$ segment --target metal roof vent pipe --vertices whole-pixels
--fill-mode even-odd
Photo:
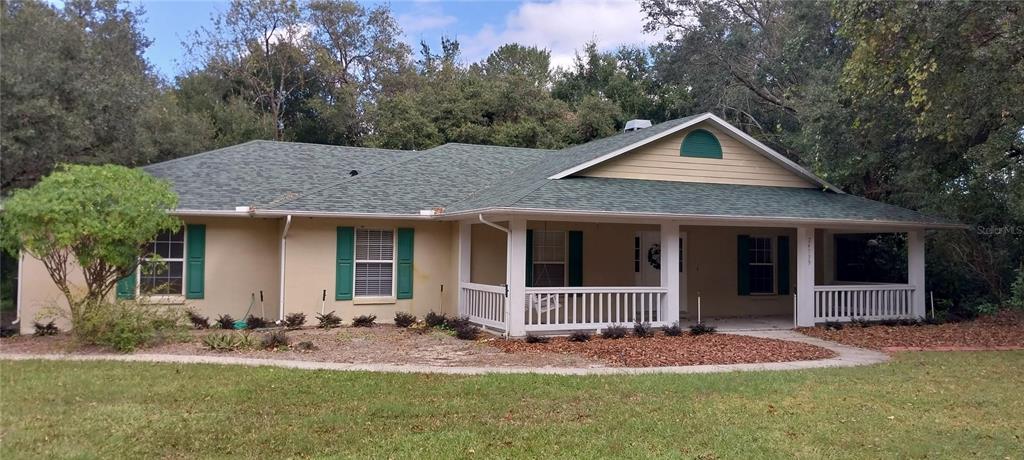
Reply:
[[[638,119],[634,119],[626,122],[623,132],[628,132],[635,131],[651,127],[653,123],[649,120]]]

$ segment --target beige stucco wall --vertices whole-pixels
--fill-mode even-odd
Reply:
[[[457,233],[457,224],[450,222],[423,221],[353,220],[309,218],[294,218],[288,234],[285,276],[285,313],[299,312],[307,314],[307,323],[316,323],[314,315],[320,312],[322,291],[327,290],[326,311],[334,311],[346,322],[359,315],[376,315],[378,323],[392,322],[396,311],[408,311],[420,317],[431,311],[455,312],[457,270],[452,270],[452,259],[457,253],[457,247],[453,250],[453,227]],[[348,226],[370,228],[415,228],[413,272],[413,298],[368,304],[358,299],[351,301],[334,301],[337,227]]]
[[[205,287],[204,299],[185,299],[181,297],[168,300],[168,305],[184,308],[191,307],[212,319],[221,314],[228,314],[241,319],[249,306],[251,293],[256,293],[258,302],[259,290],[263,289],[267,316],[276,319],[278,300],[279,251],[277,245],[280,221],[275,219],[225,218],[187,218],[185,223],[206,224]],[[50,278],[41,262],[26,255],[22,266],[21,313],[21,333],[31,333],[33,323],[44,309],[60,308],[66,311],[67,303]],[[84,285],[80,269],[72,273],[73,284]],[[63,330],[68,328],[68,322],[59,319],[58,324]],[[253,314],[262,315],[257,302]]]
[[[504,232],[484,224],[471,224],[471,243],[470,282],[493,285],[500,285],[506,283],[507,249],[507,238]],[[497,223],[507,228],[507,222]]]
[[[694,127],[666,137],[581,172],[580,176],[693,182],[794,187],[814,187],[810,183],[782,167],[778,164],[743,144],[724,132],[704,122]],[[706,129],[717,137],[722,147],[723,155],[721,159],[680,157],[680,148],[683,138],[694,129]]]

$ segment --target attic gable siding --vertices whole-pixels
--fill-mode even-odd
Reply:
[[[741,143],[722,131],[706,123],[702,123],[654,142],[580,172],[576,176],[687,182],[809,188],[816,186]],[[717,136],[722,148],[722,159],[685,157],[680,156],[680,146],[686,135],[694,129],[704,129]]]

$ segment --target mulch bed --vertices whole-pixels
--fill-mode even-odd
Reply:
[[[823,327],[801,328],[799,332],[815,337],[854,346],[885,351],[912,351],[933,350],[937,351],[974,350],[999,350],[1024,348],[1024,316],[1019,312],[1004,312],[997,315],[967,322],[932,325],[889,326],[875,325],[864,327],[847,325],[840,330],[830,330]]]
[[[561,337],[553,338],[548,343],[528,343],[518,340],[496,340],[491,344],[511,354],[552,353],[583,356],[601,360],[612,366],[631,367],[646,367],[780,362],[825,359],[837,356],[831,350],[803,343],[730,334],[686,335],[676,337],[660,336],[646,338],[628,337],[620,339],[605,339],[596,337],[586,342],[573,342]]]

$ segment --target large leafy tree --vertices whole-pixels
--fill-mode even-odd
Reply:
[[[73,325],[88,307],[104,300],[118,280],[133,272],[138,266],[141,247],[160,232],[180,228],[180,220],[168,213],[178,202],[168,183],[156,179],[141,170],[112,165],[99,166],[67,165],[48,176],[31,188],[16,191],[4,204],[4,211],[0,218],[0,241],[9,253],[24,251],[42,262],[55,284],[68,301]],[[84,277],[85,286],[77,287],[72,284],[72,274],[79,269]]]
[[[125,8],[114,0],[68,0],[61,9],[35,0],[0,1],[0,52],[4,56],[0,71],[0,147],[3,151],[0,167],[0,188],[5,190],[32,185],[61,162],[143,164],[199,151],[206,147],[207,133],[202,120],[180,111],[142,55],[151,42],[142,35],[139,23],[140,11]]]

